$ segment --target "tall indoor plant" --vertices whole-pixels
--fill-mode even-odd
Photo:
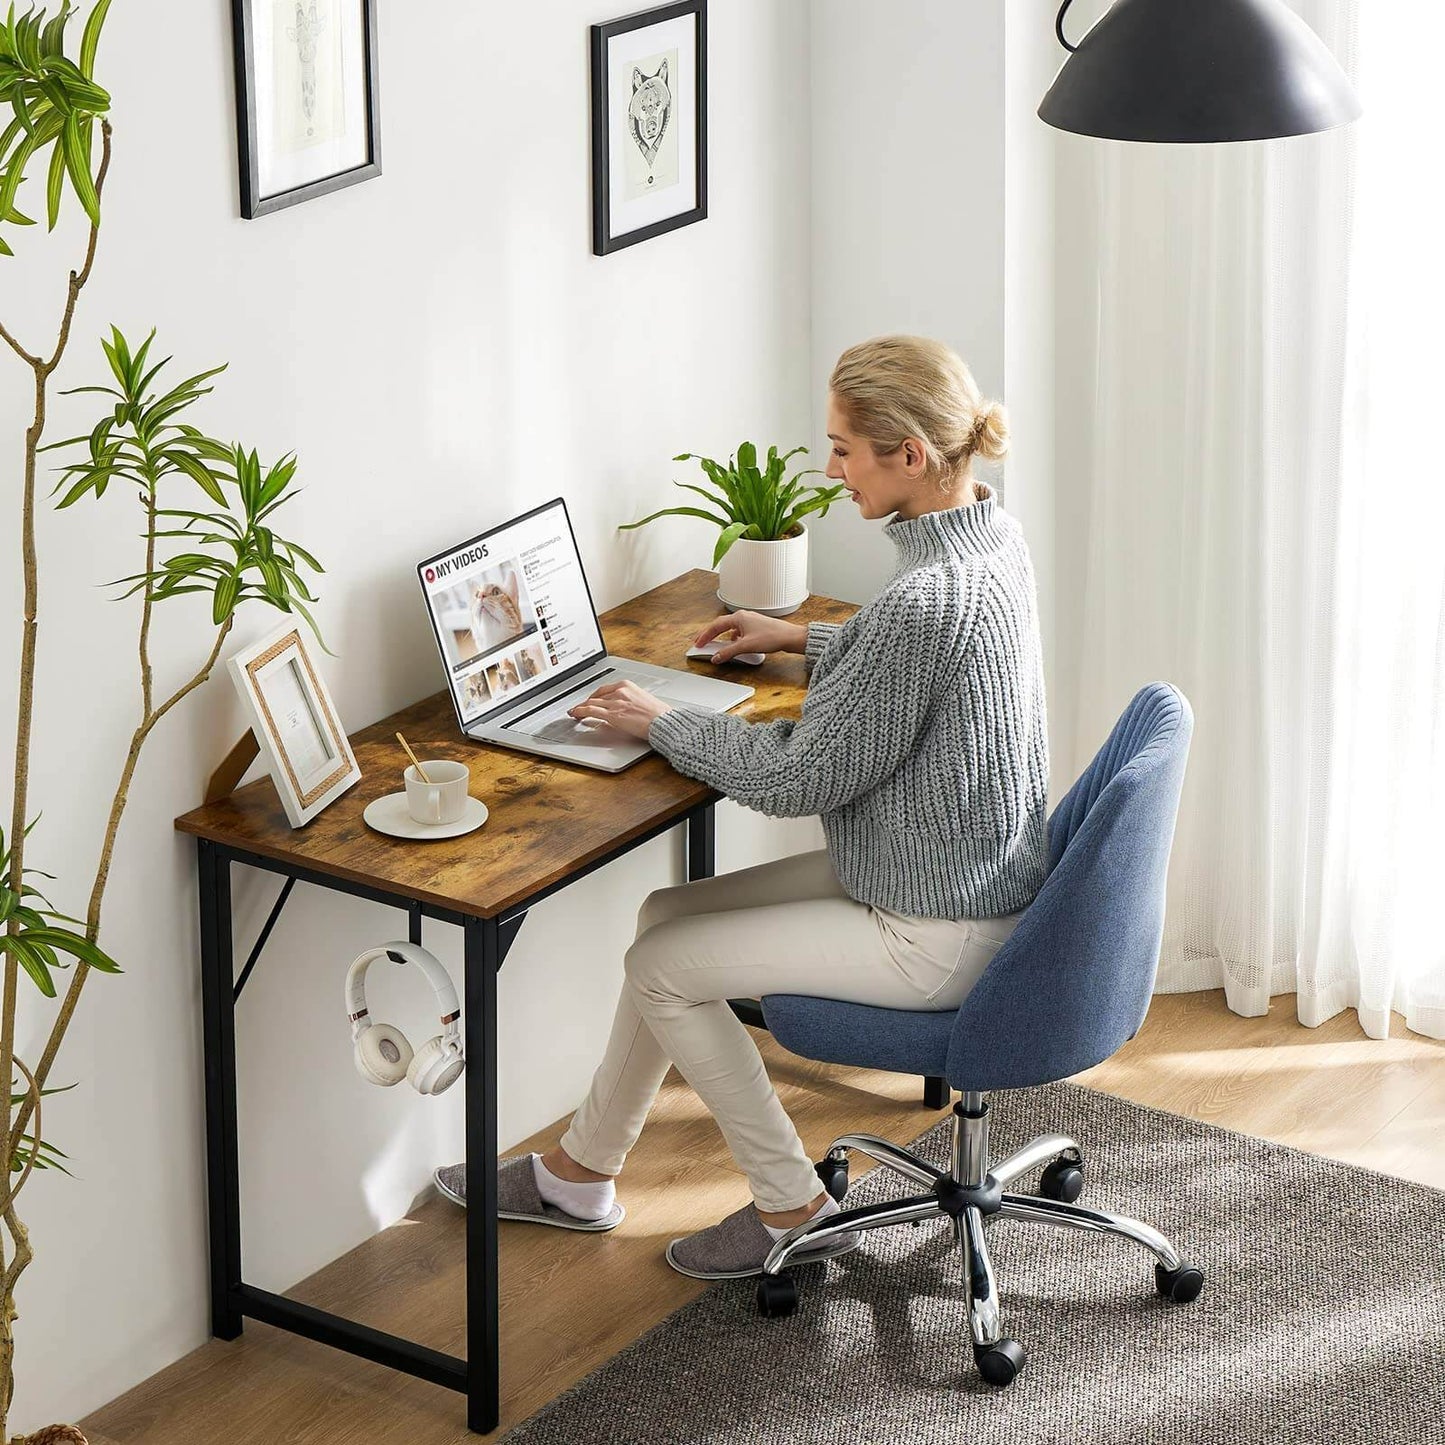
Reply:
[[[0,30],[0,98],[13,113],[0,135],[0,256],[14,256],[4,228],[34,224],[16,202],[31,166],[46,176],[46,214],[52,231],[68,194],[78,201],[90,222],[84,260],[69,276],[53,349],[32,351],[0,320],[0,338],[32,373],[35,414],[26,430],[18,530],[24,587],[11,822],[8,838],[0,830],[0,952],[5,956],[0,1021],[0,1109],[0,1224],[0,1445],[21,1445],[7,1430],[15,1378],[16,1287],[34,1254],[15,1201],[35,1170],[63,1167],[64,1154],[42,1133],[42,1104],[50,1071],[89,973],[120,971],[99,945],[101,907],[120,824],[142,746],[163,717],[212,673],[241,602],[254,597],[311,619],[304,604],[313,599],[298,569],[321,570],[307,552],[275,534],[273,513],[289,496],[296,463],[289,457],[264,470],[255,452],[211,438],[180,415],[206,394],[217,367],[157,393],[156,381],[168,361],[150,361],[151,338],[133,351],[119,330],[103,343],[115,386],[77,388],[106,395],[105,410],[88,434],[57,446],[84,448],[82,456],[62,470],[60,507],[115,489],[139,500],[145,516],[144,559],[124,595],[141,598],[137,656],[141,708],[107,817],[84,921],[57,912],[30,881],[40,872],[26,862],[27,841],[34,825],[29,791],[39,599],[39,563],[34,522],[38,462],[42,451],[51,381],[68,347],[78,299],[90,278],[99,236],[102,198],[111,155],[110,95],[92,78],[97,47],[111,0],[95,0],[73,59],[65,54],[69,23],[79,12],[66,0],[50,19],[42,9],[17,17],[12,6]],[[157,689],[149,646],[154,607],[169,597],[198,591],[209,595],[211,636],[204,661],[171,691]],[[40,1058],[31,1067],[14,1052],[21,971],[43,996],[57,998],[56,972],[75,966]],[[74,1427],[55,1425],[29,1438],[32,1443],[84,1439]]]
[[[705,498],[714,510],[690,506],[664,508],[618,530],[634,529],[665,515],[691,516],[715,523],[720,529],[712,563],[719,573],[718,597],[727,605],[781,616],[796,611],[808,595],[808,533],[801,519],[814,511],[823,516],[844,487],[804,486],[801,477],[820,474],[814,468],[786,475],[788,460],[807,448],[800,446],[782,454],[772,445],[760,467],[755,444],[744,441],[727,464],[685,452],[673,460],[697,460],[715,490],[685,482],[674,483]]]

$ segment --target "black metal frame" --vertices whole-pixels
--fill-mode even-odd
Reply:
[[[499,1346],[497,1244],[496,977],[531,905],[683,822],[686,826],[685,873],[689,881],[715,876],[715,802],[708,802],[647,831],[493,918],[480,918],[203,839],[198,844],[200,934],[203,999],[212,1334],[223,1341],[239,1337],[246,1316],[466,1394],[468,1429],[484,1433],[495,1430],[499,1419]],[[234,1007],[297,880],[406,910],[411,940],[419,943],[422,917],[462,926],[464,942],[465,1153],[469,1196],[466,1217],[467,1358],[458,1359],[245,1283],[242,1276]],[[282,875],[286,880],[239,977],[234,979],[230,866],[234,863]],[[950,1097],[944,1080],[925,1080],[925,1103],[938,1108]],[[765,1027],[757,1002],[746,1000],[731,1004],[743,1021]]]
[[[254,77],[255,57],[251,10],[256,0],[232,0],[241,214],[245,219],[253,219],[381,175],[379,72],[377,49],[376,0],[361,0],[365,56],[363,75],[366,88],[367,160],[363,164],[264,198],[260,195]]]
[[[590,27],[593,254],[602,256],[707,218],[707,0],[681,0]],[[610,233],[610,134],[608,101],[607,44],[616,35],[676,19],[689,14],[695,15],[696,71],[695,123],[696,135],[696,204],[691,209],[615,236]]]

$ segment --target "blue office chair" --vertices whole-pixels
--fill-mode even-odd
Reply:
[[[1083,1185],[1084,1155],[1076,1142],[1064,1134],[1042,1134],[1002,1161],[989,1160],[987,1091],[1060,1081],[1106,1059],[1139,1031],[1150,1001],[1162,938],[1167,867],[1193,724],[1190,703],[1174,686],[1155,682],[1137,692],[1106,743],[1049,818],[1049,875],[1023,917],[956,1012],[903,1011],[795,995],[766,996],[761,1008],[773,1036],[792,1052],[814,1060],[944,1078],[963,1095],[953,1108],[952,1169],[947,1173],[885,1140],[859,1133],[836,1139],[817,1171],[832,1195],[841,1200],[847,1188],[849,1151],[861,1151],[927,1191],[909,1198],[851,1209],[790,1231],[769,1254],[757,1289],[763,1315],[789,1315],[797,1303],[796,1285],[782,1272],[801,1242],[948,1215],[961,1253],[974,1358],[985,1381],[1009,1384],[1026,1361],[1019,1343],[1001,1334],[995,1280],[985,1242],[984,1221],[993,1216],[1122,1235],[1154,1252],[1157,1291],[1178,1304],[1195,1299],[1203,1288],[1203,1272],[1183,1260],[1168,1239],[1144,1223],[1075,1205]],[[1004,1193],[1009,1184],[1044,1163],[1038,1196]]]

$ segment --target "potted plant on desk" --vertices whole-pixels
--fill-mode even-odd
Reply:
[[[800,446],[780,455],[775,446],[769,446],[765,463],[760,467],[755,445],[744,441],[727,464],[686,452],[674,460],[697,460],[715,490],[685,482],[674,483],[701,496],[711,504],[713,511],[689,505],[662,509],[634,523],[620,525],[619,530],[634,529],[665,515],[691,516],[714,523],[720,529],[712,563],[719,573],[718,598],[730,609],[748,609],[776,617],[795,612],[808,597],[808,533],[801,519],[812,511],[824,515],[843,490],[842,484],[829,487],[803,484],[800,478],[818,473],[816,468],[785,475],[789,459],[807,448]]]

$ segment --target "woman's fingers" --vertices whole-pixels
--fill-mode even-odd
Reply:
[[[724,633],[737,630],[737,621],[734,615],[727,614],[713,620],[697,634],[692,645],[700,647]]]

